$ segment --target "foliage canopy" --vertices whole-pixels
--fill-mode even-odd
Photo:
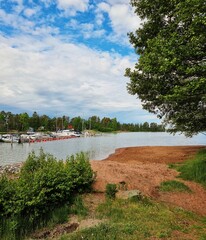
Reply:
[[[31,117],[27,113],[15,114],[10,112],[0,111],[0,132],[5,132],[18,131],[22,132],[31,131],[54,131],[66,129],[71,129],[72,128],[77,131],[81,131],[87,129],[105,132],[119,131],[120,130],[125,131],[140,132],[144,131],[159,132],[165,131],[163,125],[152,122],[149,124],[148,122],[140,123],[133,124],[133,123],[121,123],[115,118],[104,117],[101,119],[97,116],[93,116],[86,119],[81,118],[80,116],[71,118],[67,116],[57,117],[51,118],[46,115],[39,115],[35,111]]]
[[[140,56],[134,70],[128,68],[125,75],[129,77],[128,90],[130,94],[138,95],[142,102],[143,108],[163,119],[165,123],[171,127],[171,132],[182,131],[185,135],[190,136],[206,130],[206,2],[203,0],[157,0],[153,1],[145,0],[132,0],[131,4],[134,8],[136,13],[143,21],[142,26],[134,32],[128,33],[130,41]]]

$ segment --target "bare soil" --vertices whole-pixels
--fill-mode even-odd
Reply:
[[[192,191],[192,193],[166,192],[160,192],[159,189],[160,183],[167,180],[175,180],[179,173],[176,170],[168,168],[168,163],[180,163],[194,156],[198,150],[206,146],[172,146],[152,147],[146,146],[148,147],[133,147],[117,149],[115,153],[111,155],[106,159],[101,161],[91,161],[91,165],[97,176],[93,187],[96,191],[100,191],[104,192],[107,183],[113,183],[121,185],[123,182],[128,190],[139,189],[144,195],[157,199],[155,200],[166,202],[194,212],[206,216],[206,190],[199,184],[192,182],[182,180],[178,178],[179,181],[183,181]]]

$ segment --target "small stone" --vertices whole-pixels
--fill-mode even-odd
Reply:
[[[118,191],[116,194],[116,198],[123,199],[128,199],[135,198],[139,199],[139,200],[143,198],[143,193],[142,195],[141,191],[137,190],[129,190],[125,191]]]

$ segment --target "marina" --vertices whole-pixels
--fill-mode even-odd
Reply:
[[[32,132],[25,134],[19,134],[21,135],[15,134],[6,134],[0,135],[0,142],[7,143],[12,143],[10,144],[17,143],[26,143],[45,142],[50,141],[63,140],[71,138],[83,136],[83,134],[81,133],[69,130],[62,130],[64,131],[52,132],[49,134],[38,132]]]

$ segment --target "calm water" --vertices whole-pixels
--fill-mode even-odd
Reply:
[[[95,160],[100,160],[105,158],[114,152],[116,148],[134,146],[165,146],[198,145],[206,145],[206,136],[201,134],[197,135],[192,138],[187,138],[182,135],[176,135],[174,136],[167,133],[121,133],[117,134],[105,134],[101,136],[91,137],[84,137],[65,140],[47,142],[35,143],[13,144],[13,146],[8,143],[0,143],[0,165],[15,163],[25,161],[28,155],[32,151],[38,152],[41,147],[46,153],[50,153],[59,159],[64,159],[68,156],[82,151],[90,153],[89,154],[90,159]]]

